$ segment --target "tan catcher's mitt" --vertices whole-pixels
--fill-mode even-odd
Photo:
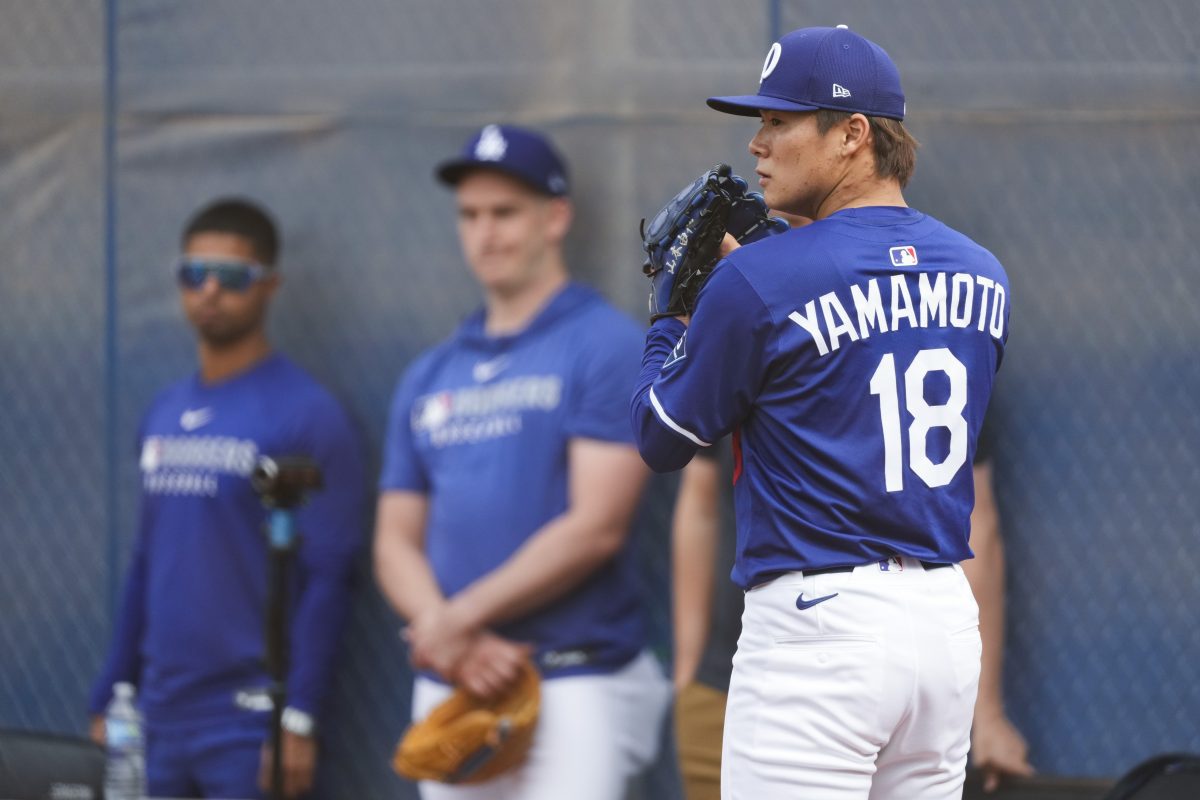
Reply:
[[[394,770],[402,776],[414,780],[431,780],[455,784],[471,784],[486,781],[520,765],[525,759],[532,743],[540,702],[540,676],[532,663],[526,662],[515,685],[502,695],[487,701],[477,699],[460,687],[423,720],[412,725],[398,743],[393,762]]]

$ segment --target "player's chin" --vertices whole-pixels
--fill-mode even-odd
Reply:
[[[476,277],[483,289],[488,292],[503,295],[514,294],[521,284],[505,271],[476,271]]]
[[[519,264],[509,262],[499,262],[475,269],[475,276],[485,291],[504,296],[517,294],[526,289],[531,281],[530,272]]]
[[[780,195],[770,177],[766,176],[760,176],[759,181],[759,190],[768,208],[774,208],[778,207],[777,203],[784,199]]]
[[[203,338],[207,338],[211,336],[220,336],[228,325],[223,315],[208,312],[188,314],[189,321],[197,334]]]
[[[472,270],[477,280],[486,288],[495,288],[513,280],[516,269],[511,259],[498,257],[477,258],[471,265]]]
[[[772,214],[782,213],[793,216],[803,217],[807,216],[802,209],[803,205],[802,201],[793,194],[789,194],[768,181],[766,184],[762,186],[761,191],[765,203]]]
[[[197,334],[207,345],[218,349],[230,347],[240,343],[256,329],[256,325],[252,321],[236,320],[221,317],[202,320],[194,323]]]

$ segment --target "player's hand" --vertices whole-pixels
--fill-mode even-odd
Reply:
[[[476,637],[454,674],[454,682],[481,699],[488,700],[510,688],[520,676],[521,665],[531,656],[533,649],[530,645],[509,640],[487,631],[482,631]]]
[[[971,732],[971,758],[974,766],[982,771],[984,792],[993,792],[999,785],[1002,777],[1007,776],[1029,777],[1034,771],[1027,758],[1028,746],[1024,739],[1002,711],[989,714],[976,715]]]
[[[741,246],[732,234],[725,233],[720,243],[718,252],[720,258],[724,258]]]
[[[742,246],[731,234],[725,233],[718,247],[718,257],[723,258],[727,256],[732,252]],[[674,317],[685,325],[690,325],[690,314],[681,314]]]
[[[480,632],[464,619],[457,606],[452,603],[444,603],[413,619],[403,634],[410,648],[410,659],[415,668],[432,670],[450,681]]]
[[[290,798],[298,797],[310,791],[313,785],[317,758],[317,744],[314,736],[304,736],[284,730],[281,737],[282,753],[283,795]],[[260,760],[259,787],[266,795],[270,795],[271,789],[272,746],[269,740],[263,746]]]
[[[673,675],[673,689],[676,694],[680,693],[694,682],[694,673],[682,672],[676,669]]]
[[[103,715],[95,715],[90,718],[89,729],[89,736],[91,740],[102,747],[106,745],[106,731],[104,719]]]

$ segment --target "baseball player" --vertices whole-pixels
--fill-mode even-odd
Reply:
[[[973,501],[971,458],[1008,333],[1008,280],[996,258],[971,240],[905,204],[902,192],[915,164],[915,142],[904,128],[905,103],[897,69],[882,48],[843,27],[794,30],[770,48],[757,94],[709,99],[716,110],[760,118],[749,147],[767,206],[813,218],[813,224],[730,251],[701,289],[691,318],[660,317],[650,328],[631,410],[642,457],[657,471],[680,469],[698,449],[734,432],[738,548],[732,579],[746,591],[743,622],[730,687],[722,759],[722,797],[750,800],[808,797],[830,800],[941,800],[960,797],[980,664],[977,606],[958,562],[969,557],[968,523]]]
[[[458,684],[483,697],[499,693],[515,679],[520,661],[531,654],[542,674],[541,711],[529,759],[521,767],[473,787],[422,782],[419,789],[426,800],[477,798],[508,800],[619,800],[629,777],[653,758],[670,689],[654,658],[646,652],[636,566],[628,529],[646,475],[628,429],[627,399],[637,374],[640,333],[633,322],[567,275],[562,246],[572,215],[565,164],[547,139],[537,132],[506,125],[487,125],[469,140],[460,156],[438,166],[438,179],[454,188],[462,252],[483,290],[484,303],[450,338],[416,359],[397,386],[388,423],[375,544],[377,582],[406,621],[412,663],[421,671],[414,685],[413,716],[420,720]]]
[[[260,456],[307,456],[317,461],[325,486],[296,515],[301,536],[288,615],[291,630],[282,742],[285,795],[303,795],[313,785],[321,707],[331,685],[334,658],[349,605],[353,561],[361,546],[365,481],[362,448],[345,412],[330,394],[296,364],[272,349],[264,330],[267,309],[281,281],[275,264],[279,240],[274,224],[262,208],[241,199],[222,199],[198,212],[185,228],[177,271],[182,307],[197,336],[199,371],[161,391],[144,415],[139,433],[142,484],[139,528],[110,652],[90,697],[93,739],[104,741],[102,714],[116,681],[135,683],[147,726],[147,782],[150,795],[165,797],[259,797],[269,778],[270,679],[264,664],[264,618],[268,587],[268,549],[264,528],[268,513],[248,480]]]
[[[674,657],[676,692],[675,721],[680,770],[687,800],[702,800],[719,797],[721,743],[728,689],[743,606],[743,593],[728,580],[736,548],[733,503],[733,462],[727,438],[699,451],[682,471],[672,526]],[[974,463],[975,506],[972,512],[969,543],[974,557],[961,564],[978,602],[982,651],[979,690],[972,723],[970,762],[983,773],[983,791],[995,791],[1007,775],[1028,776],[1034,773],[1027,759],[1027,744],[1005,712],[1002,693],[1002,669],[1004,646],[1004,551],[993,487],[989,437],[993,415],[987,417],[978,440]]]

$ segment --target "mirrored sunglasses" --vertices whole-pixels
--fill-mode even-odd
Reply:
[[[196,290],[204,286],[210,275],[215,276],[221,289],[239,292],[244,292],[252,285],[266,277],[266,269],[260,265],[252,262],[225,260],[185,258],[179,261],[177,266],[179,284],[185,289]]]

